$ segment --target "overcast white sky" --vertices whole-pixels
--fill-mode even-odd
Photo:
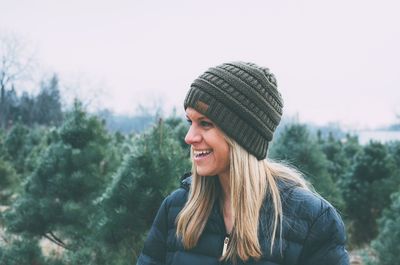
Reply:
[[[205,0],[197,1],[181,0],[155,1],[147,0],[113,1],[89,0],[1,0],[0,31],[12,31],[30,40],[38,49],[37,57],[44,70],[58,72],[64,82],[79,82],[83,94],[95,93],[94,88],[106,93],[101,98],[101,103],[119,113],[132,113],[138,104],[149,105],[162,101],[166,109],[176,106],[180,110],[186,92],[193,80],[210,66],[233,60],[251,61],[270,68],[277,77],[278,86],[285,100],[285,111],[288,116],[298,113],[301,121],[320,124],[335,122],[356,127],[385,125],[395,121],[395,112],[400,113],[400,7],[399,1],[337,0],[333,1],[313,0],[301,1],[269,0],[231,1]],[[78,80],[83,78],[87,83]]]

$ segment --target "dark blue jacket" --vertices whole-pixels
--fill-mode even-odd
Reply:
[[[271,214],[272,210],[268,197],[265,201],[260,217],[259,240],[264,255],[259,261],[249,260],[245,263],[240,261],[239,264],[278,265],[344,265],[349,264],[348,255],[345,249],[345,232],[343,222],[334,208],[326,201],[307,190],[287,184],[280,184],[281,196],[283,207],[283,219],[282,242],[277,237],[273,253],[270,252],[270,242],[268,238],[270,225],[272,218]],[[176,217],[183,207],[187,199],[191,178],[187,178],[182,183],[182,187],[169,195],[162,204],[159,210],[149,233],[142,252],[136,265],[199,265],[232,264],[228,262],[224,263],[219,261],[222,251],[224,238],[226,234],[224,221],[219,209],[219,203],[215,203],[211,214],[204,231],[195,248],[189,250],[185,250],[180,240],[176,239]]]

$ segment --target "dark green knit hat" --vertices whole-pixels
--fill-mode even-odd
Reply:
[[[273,134],[281,119],[282,114],[283,102],[281,95],[277,90],[277,84],[274,75],[266,68],[260,67],[252,63],[238,62],[232,62],[210,68],[203,74],[193,82],[184,102],[184,108],[191,107],[206,116],[245,149],[259,160],[264,159],[267,154],[268,144],[273,139]]]

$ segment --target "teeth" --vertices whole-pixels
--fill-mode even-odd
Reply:
[[[199,151],[201,150],[198,151],[194,150],[193,152],[195,156],[204,155],[208,154],[212,152],[211,150],[203,150]]]

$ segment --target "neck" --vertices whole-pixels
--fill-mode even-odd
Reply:
[[[231,195],[230,182],[230,178],[229,173],[225,173],[218,176],[222,191],[223,191],[223,201],[230,201]]]

